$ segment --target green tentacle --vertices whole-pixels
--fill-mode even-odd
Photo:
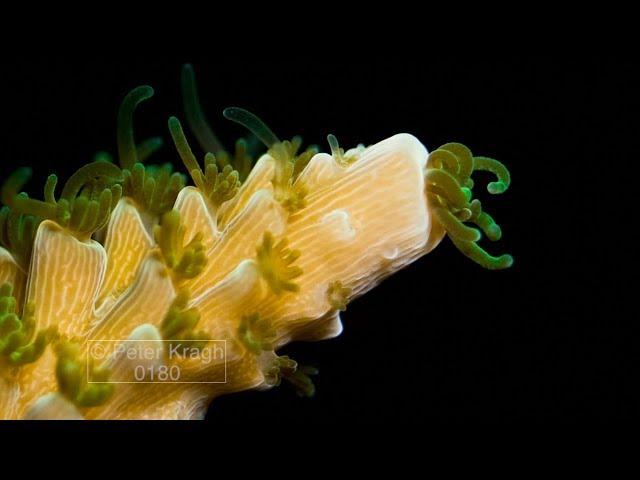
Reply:
[[[438,150],[442,149],[453,154],[458,161],[459,170],[457,175],[460,179],[461,185],[468,188],[473,188],[473,180],[470,178],[475,168],[475,160],[470,150],[465,145],[458,143],[452,142],[443,145]]]
[[[11,252],[18,264],[26,271],[28,268],[36,232],[41,219],[32,215],[23,215],[5,205],[0,211],[0,246]]]
[[[472,198],[473,181],[470,177],[474,171],[485,170],[494,173],[499,180],[488,185],[489,193],[502,193],[509,187],[510,176],[506,167],[496,160],[483,157],[473,157],[468,148],[458,143],[448,143],[430,154],[425,179],[427,186],[427,197],[435,218],[446,231],[454,244],[462,253],[485,268],[492,269],[502,269],[510,267],[513,263],[513,259],[510,255],[492,256],[476,244],[481,238],[480,231],[463,224],[467,221],[479,227],[489,240],[498,241],[502,235],[500,227],[489,214],[483,211],[480,201]]]
[[[282,379],[286,380],[295,390],[298,395],[302,397],[312,397],[315,393],[315,387],[310,377],[319,373],[317,369],[313,367],[300,365],[294,360],[287,356],[276,357],[265,373],[265,379],[267,384],[271,386],[280,386]]]
[[[131,91],[125,98],[122,103],[119,110],[117,123],[118,127],[117,132],[119,162],[122,169],[131,169],[135,163],[139,162],[138,155],[138,151],[135,143],[133,127],[133,114],[139,104],[153,96],[154,90],[149,86],[140,86]]]
[[[244,109],[237,107],[229,107],[224,109],[223,114],[226,118],[243,126],[251,132],[268,148],[270,148],[281,141],[278,138],[268,126],[258,117],[254,114]]]
[[[109,179],[114,183],[123,181],[122,172],[115,164],[99,161],[85,165],[77,170],[67,181],[59,198],[65,199],[71,202],[76,198],[83,187],[96,179],[101,178]]]
[[[19,194],[21,190],[31,177],[32,175],[32,169],[27,167],[21,167],[14,171],[7,179],[4,183],[1,190],[0,197],[3,204],[9,206],[11,205],[15,197]]]
[[[474,242],[468,242],[452,237],[451,240],[462,253],[486,269],[505,269],[511,267],[513,264],[513,257],[507,253],[497,257],[492,256]]]
[[[190,64],[183,65],[181,81],[182,85],[183,102],[188,124],[202,148],[207,152],[211,152],[217,155],[224,150],[223,146],[211,129],[201,108],[194,71]]]
[[[270,322],[266,319],[261,319],[258,313],[242,316],[238,329],[238,338],[243,345],[247,350],[255,355],[259,355],[264,351],[274,350],[274,342],[276,338],[276,333],[271,326]]]
[[[481,235],[478,230],[466,226],[447,209],[440,207],[434,207],[433,210],[438,220],[444,227],[450,236],[463,241],[476,242],[481,239]]]
[[[269,148],[269,154],[276,160],[275,171],[273,181],[275,198],[291,213],[295,213],[306,206],[305,198],[308,191],[305,186],[296,181],[299,175],[314,155],[318,152],[318,148],[314,146],[308,147],[305,151],[298,153],[302,144],[302,137],[295,137],[290,141],[281,141],[261,119],[249,111],[236,107],[226,108],[223,113],[226,118],[244,126]]]
[[[45,347],[55,338],[55,330],[51,328],[35,332],[35,321],[33,315],[34,309],[32,304],[27,304],[23,315],[19,316],[17,309],[17,303],[13,293],[12,284],[6,283],[0,286],[0,358],[13,366],[18,366],[34,362],[43,354]]]
[[[184,175],[177,172],[172,172],[173,168],[171,164],[145,166],[141,163],[136,163],[131,170],[123,170],[123,192],[125,196],[132,198],[141,209],[157,217],[161,216],[171,210],[180,191],[186,184],[186,179]]]
[[[167,347],[183,355],[189,354],[192,349],[199,350],[203,348],[210,339],[206,333],[202,331],[194,331],[200,319],[200,313],[195,307],[188,308],[189,298],[188,292],[183,291],[179,291],[164,319],[160,329],[163,339],[169,340]]]
[[[207,258],[201,234],[196,234],[190,242],[185,244],[185,234],[183,225],[181,224],[180,213],[176,210],[173,210],[163,215],[161,223],[154,228],[154,234],[164,260],[166,265],[178,279],[184,279],[193,278],[201,272],[207,263]]]
[[[196,186],[203,194],[208,201],[210,206],[214,211],[218,209],[221,204],[229,200],[236,194],[240,186],[239,173],[230,165],[226,165],[219,169],[217,160],[213,153],[207,153],[205,157],[205,170],[203,172],[198,162],[189,145],[179,120],[172,116],[169,120],[169,128],[177,150],[192,178]]]
[[[301,268],[293,264],[300,256],[299,250],[289,250],[286,239],[282,239],[276,243],[274,237],[270,232],[266,232],[261,243],[257,249],[257,261],[260,272],[274,294],[279,295],[285,292],[296,292],[300,289],[298,285],[294,280],[303,273]]]
[[[137,161],[141,163],[148,159],[152,155],[156,152],[163,146],[164,142],[161,137],[153,137],[142,142],[137,148]]]
[[[483,171],[487,171],[493,173],[498,179],[498,181],[489,183],[487,187],[488,192],[492,194],[500,194],[505,192],[508,188],[510,184],[510,174],[507,168],[500,162],[494,159],[486,157],[474,157],[474,167],[476,171],[482,170]]]
[[[83,408],[95,407],[105,404],[113,394],[115,385],[108,382],[111,375],[110,370],[102,366],[97,366],[89,359],[88,363],[83,357],[79,343],[66,341],[59,343],[56,347],[56,353],[58,357],[56,367],[56,375],[59,391],[68,399],[77,406]]]
[[[89,236],[105,225],[122,192],[119,182],[123,181],[123,174],[116,165],[102,161],[96,161],[82,167],[71,176],[64,186],[60,199],[56,201],[55,194],[58,179],[56,175],[49,175],[44,188],[44,201],[31,198],[24,192],[18,193],[30,176],[28,170],[20,169],[13,174],[2,187],[2,199],[15,213],[42,219],[53,220],[82,238]],[[25,225],[31,226],[36,220],[28,220]]]
[[[459,209],[467,206],[469,200],[468,195],[460,186],[457,179],[447,171],[433,168],[426,171],[426,180],[431,183],[433,191],[447,200],[450,204]]]

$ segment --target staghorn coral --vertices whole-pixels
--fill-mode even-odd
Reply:
[[[491,241],[499,240],[502,231],[472,194],[472,174],[479,169],[494,173],[496,180],[488,185],[489,193],[502,194],[511,183],[507,169],[494,159],[473,156],[465,146],[451,142],[429,153],[415,137],[401,133],[371,146],[343,150],[334,135],[328,135],[330,154],[302,148],[301,138],[282,142],[258,117],[240,108],[225,109],[224,116],[247,127],[253,136],[236,142],[234,152],[226,151],[209,126],[200,107],[192,68],[184,67],[183,90],[187,122],[206,154],[201,163],[194,154],[177,117],[167,122],[173,142],[194,186],[187,186],[187,176],[173,171],[171,165],[144,164],[163,144],[156,138],[136,144],[133,131],[133,115],[138,106],[154,94],[150,87],[138,87],[123,100],[118,117],[118,164],[105,152],[71,176],[56,196],[57,176],[48,177],[42,201],[21,192],[31,171],[21,167],[3,185],[0,227],[0,417],[8,419],[181,419],[202,418],[210,401],[219,395],[251,388],[269,388],[288,380],[301,395],[313,395],[311,376],[318,372],[275,352],[293,340],[321,340],[341,334],[340,313],[352,299],[366,292],[387,276],[430,251],[447,235],[463,254],[487,269],[503,269],[513,264],[510,255],[492,257],[477,244],[483,234]],[[266,146],[266,153],[256,155],[256,138]]]

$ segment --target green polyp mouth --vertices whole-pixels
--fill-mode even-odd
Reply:
[[[260,273],[269,286],[271,290],[275,295],[279,295],[285,292],[298,292],[300,288],[296,280],[303,272],[301,268],[293,263],[300,257],[300,251],[289,249],[287,239],[282,239],[276,242],[271,232],[268,231],[264,234],[262,242],[257,248],[257,255],[256,259]]]
[[[280,356],[275,358],[270,366],[265,372],[265,380],[268,386],[280,386],[282,379],[286,380],[294,389],[298,396],[310,398],[314,396],[315,392],[315,386],[311,378],[319,373],[315,367],[302,365],[287,356]]]
[[[56,377],[59,391],[68,399],[77,406],[81,408],[89,408],[104,405],[114,393],[115,384],[110,383],[111,370],[103,366],[95,366],[92,361],[87,362],[83,357],[79,343],[71,341],[61,341],[56,345],[55,352],[57,356],[56,371]]]
[[[99,160],[83,166],[71,176],[65,184],[60,197],[56,199],[55,192],[58,180],[56,175],[49,175],[44,188],[44,201],[31,198],[25,193],[20,191],[32,174],[30,169],[20,168],[11,175],[4,184],[1,191],[2,202],[10,208],[10,212],[23,215],[25,220],[29,218],[52,220],[71,231],[80,238],[87,238],[105,225],[122,194],[122,174],[119,168],[111,163]]]
[[[486,188],[490,194],[502,194],[509,188],[510,176],[508,169],[497,160],[485,157],[474,157],[467,147],[458,143],[447,143],[430,154],[425,178],[427,185],[427,197],[435,218],[445,230],[456,247],[466,256],[483,267],[489,269],[503,269],[511,267],[514,258],[506,253],[495,258],[478,245],[483,233],[491,241],[500,240],[502,233],[500,227],[488,213],[483,211],[480,201],[472,198],[472,190],[474,183],[471,177],[475,171],[487,171],[496,175],[496,181],[490,182]],[[466,225],[466,223],[473,224],[480,229]]]
[[[0,246],[11,252],[19,265],[25,271],[27,271],[36,232],[41,220],[37,217],[30,215],[23,215],[11,210],[8,206],[3,206],[0,210]]]
[[[181,356],[186,356],[190,353],[202,350],[210,339],[207,333],[201,330],[195,331],[200,319],[200,313],[196,307],[187,307],[190,299],[187,291],[181,290],[177,295],[162,322],[160,331],[168,349],[176,352]]]
[[[268,319],[263,319],[256,313],[242,316],[238,329],[238,338],[245,348],[254,355],[258,355],[265,351],[273,350],[276,337],[276,333]]]
[[[226,118],[243,126],[247,129],[268,148],[268,152],[275,161],[275,172],[272,181],[274,188],[274,196],[289,213],[295,213],[305,207],[307,191],[306,187],[296,182],[300,174],[309,162],[318,151],[317,146],[311,146],[301,151],[302,137],[296,136],[290,141],[281,141],[265,123],[254,114],[244,109],[236,107],[229,107],[222,112]]]
[[[54,328],[36,331],[36,324],[34,314],[34,305],[30,303],[25,306],[24,312],[20,315],[17,299],[13,295],[13,286],[8,283],[0,284],[0,365],[4,363],[14,367],[32,363],[39,359],[47,345],[57,336]]]
[[[210,207],[215,211],[225,202],[233,198],[240,188],[240,174],[229,163],[221,164],[213,153],[209,152],[205,155],[204,170],[200,166],[187,140],[179,120],[175,117],[171,117],[168,122],[169,129],[177,150],[196,186],[208,201]]]
[[[200,274],[206,265],[207,259],[201,233],[197,233],[189,242],[185,242],[185,228],[178,210],[172,210],[163,215],[159,225],[154,226],[154,236],[163,259],[167,267],[173,274],[177,280],[191,279]]]

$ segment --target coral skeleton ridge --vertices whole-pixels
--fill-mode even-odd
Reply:
[[[342,330],[340,314],[350,302],[391,274],[434,249],[446,235],[465,256],[487,269],[503,269],[513,264],[510,255],[491,256],[477,244],[483,235],[493,242],[501,237],[500,228],[472,195],[474,171],[485,170],[496,176],[487,188],[490,194],[502,194],[511,182],[507,169],[494,159],[473,156],[465,146],[451,142],[430,153],[410,134],[397,134],[374,145],[343,150],[334,135],[328,135],[329,154],[312,147],[303,151],[300,137],[283,142],[256,116],[240,108],[226,108],[223,116],[246,127],[250,135],[226,151],[209,126],[199,104],[192,68],[186,65],[182,75],[187,125],[206,154],[198,159],[178,118],[169,118],[168,130],[187,175],[173,171],[171,164],[149,164],[163,143],[157,138],[135,143],[132,118],[139,105],[154,94],[150,87],[138,87],[125,97],[118,114],[118,159],[102,152],[58,188],[56,175],[47,178],[42,200],[22,192],[31,170],[20,167],[2,186],[0,229],[0,419],[202,419],[212,399],[226,393],[290,383],[300,395],[313,395],[312,369],[276,353],[283,345],[296,340],[318,340],[336,337]]]

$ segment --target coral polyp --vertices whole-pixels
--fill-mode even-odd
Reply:
[[[282,141],[258,116],[238,107],[226,108],[223,116],[246,127],[248,135],[227,151],[208,123],[200,106],[192,67],[185,66],[182,77],[186,123],[205,155],[198,159],[179,117],[168,118],[168,132],[176,150],[159,165],[148,161],[161,153],[162,139],[135,140],[133,116],[154,93],[150,86],[138,87],[126,96],[117,115],[117,157],[101,152],[57,189],[58,177],[49,175],[41,200],[22,192],[32,173],[28,168],[19,168],[3,183],[0,216],[0,419],[202,419],[212,398],[241,390],[271,388],[286,380],[301,395],[312,396],[314,370],[276,352],[294,340],[320,340],[335,337],[343,331],[340,316],[350,301],[371,289],[386,277],[429,252],[448,236],[459,251],[483,268],[502,269],[513,265],[511,255],[490,256],[478,243],[483,237],[495,242],[501,238],[501,229],[473,195],[475,171],[488,171],[496,177],[487,187],[489,194],[503,194],[511,184],[508,169],[492,158],[474,156],[464,144],[448,143],[430,153],[412,134],[398,134],[373,145],[342,149],[335,135],[328,135],[328,154],[315,147],[304,148],[300,137]],[[186,174],[173,170],[173,159],[183,162]]]

